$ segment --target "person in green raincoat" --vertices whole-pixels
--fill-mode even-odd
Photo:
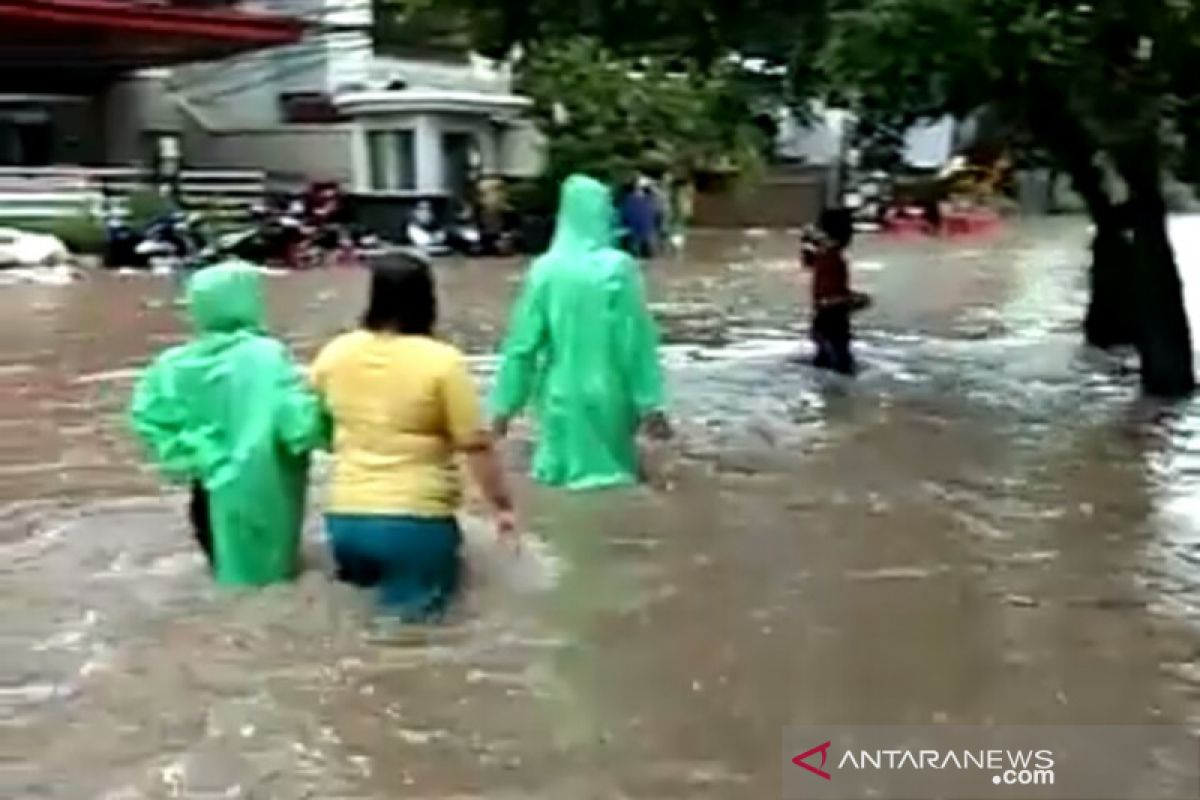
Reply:
[[[533,465],[534,478],[544,484],[576,490],[608,488],[636,483],[639,473],[637,435],[640,428],[658,439],[669,435],[664,409],[663,380],[659,362],[657,328],[648,310],[639,264],[615,246],[615,211],[610,190],[594,179],[577,175],[564,182],[555,234],[549,251],[533,262],[514,309],[491,402],[495,433],[506,436],[510,420],[532,402],[538,425],[539,439]]]
[[[298,573],[300,536],[304,515],[309,453],[323,440],[324,424],[320,408],[283,343],[265,333],[262,281],[258,269],[237,261],[204,268],[189,279],[186,296],[196,334],[192,340],[163,352],[141,375],[135,388],[131,410],[132,427],[151,457],[167,478],[192,485],[191,517],[198,541],[209,559],[217,582],[229,586],[257,586],[289,580]]]

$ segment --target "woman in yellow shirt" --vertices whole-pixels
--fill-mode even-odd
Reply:
[[[415,622],[441,615],[454,593],[459,580],[461,536],[456,517],[463,491],[457,457],[462,456],[494,512],[499,535],[514,536],[513,506],[499,459],[483,423],[476,390],[461,351],[433,337],[436,315],[436,290],[429,265],[415,255],[396,254],[378,260],[373,266],[369,303],[359,329],[334,339],[320,352],[312,368],[313,382],[332,424],[334,471],[327,527],[340,579],[359,586],[378,589],[384,606]]]

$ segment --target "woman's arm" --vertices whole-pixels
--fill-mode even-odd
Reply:
[[[468,470],[482,492],[494,515],[498,536],[507,537],[515,535],[513,504],[502,463],[495,447],[493,437],[484,430],[484,422],[480,412],[477,391],[461,357],[444,376],[441,387],[444,413],[450,438],[457,450],[465,454]]]
[[[463,448],[469,472],[483,493],[495,516],[498,534],[505,537],[516,535],[514,508],[503,465],[490,436],[481,433],[479,441],[470,446]]]

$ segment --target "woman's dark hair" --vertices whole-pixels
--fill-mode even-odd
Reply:
[[[362,319],[362,327],[373,332],[431,336],[437,319],[436,291],[432,271],[428,262],[417,254],[398,252],[372,258],[370,266],[372,275],[368,305]]]

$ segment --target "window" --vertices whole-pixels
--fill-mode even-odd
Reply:
[[[370,186],[373,191],[387,192],[410,191],[416,188],[414,141],[414,132],[406,130],[372,131],[367,134]]]
[[[0,166],[45,166],[53,163],[54,128],[49,110],[38,107],[17,106],[0,109]]]
[[[479,155],[476,139],[472,134],[453,132],[443,134],[442,145],[444,164],[443,171],[446,188],[454,198],[464,199],[468,196]]]

